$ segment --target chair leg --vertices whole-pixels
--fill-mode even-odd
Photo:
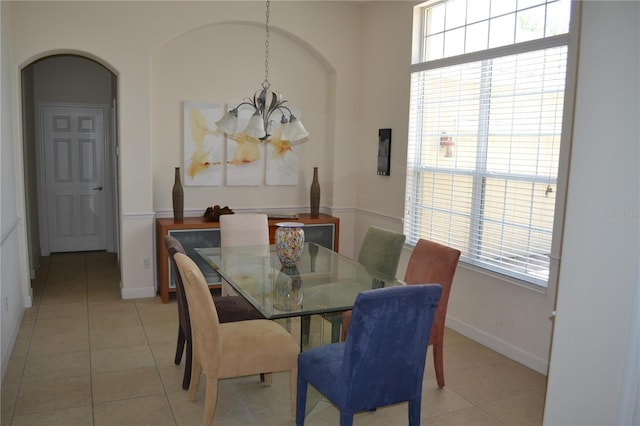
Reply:
[[[433,344],[434,364],[437,382],[439,388],[443,388],[445,385],[444,375],[443,360],[443,347],[442,340]]]
[[[204,426],[212,425],[214,418],[216,407],[217,402],[218,384],[218,377],[211,377],[207,376],[205,402],[204,406],[203,425]]]
[[[269,387],[272,383],[272,373],[261,373],[261,376],[264,375],[264,384],[269,385]]]
[[[185,344],[185,336],[181,326],[180,328],[179,326],[177,341],[175,358],[174,361],[176,365],[179,365],[181,361],[184,350]]]
[[[346,311],[342,313],[342,319],[341,328],[340,341],[342,342],[346,341],[347,334],[351,319],[351,312],[353,311]]]
[[[341,412],[340,415],[340,426],[352,426],[353,422],[353,413],[347,413]]]
[[[296,403],[296,426],[303,426],[304,424],[306,406],[307,390],[307,381],[298,374],[297,377],[297,388],[296,392],[297,396]]]
[[[334,316],[332,316],[330,320],[332,329],[331,330],[331,343],[333,343],[340,342],[341,332],[342,318],[342,314],[338,315],[334,314]]]
[[[184,390],[189,389],[191,379],[192,367],[192,341],[189,339],[187,339],[186,344],[186,352],[185,369],[183,379],[182,387]]]
[[[417,399],[409,400],[408,406],[409,426],[420,426],[421,408],[421,398],[415,398]]]
[[[340,341],[340,337],[342,321],[342,313],[329,313],[322,315],[323,319],[331,323],[331,343],[335,343]]]
[[[307,347],[309,343],[310,323],[311,317],[309,316],[302,316],[301,319],[301,346],[303,347]]]

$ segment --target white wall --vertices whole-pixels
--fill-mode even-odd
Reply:
[[[0,55],[1,59],[0,76],[0,158],[1,168],[0,228],[1,232],[0,253],[0,282],[1,368],[3,378],[14,345],[25,306],[28,302],[28,279],[26,259],[26,239],[24,231],[24,222],[19,214],[18,185],[16,161],[18,157],[15,152],[19,147],[14,136],[16,109],[11,97],[14,90],[11,83],[12,71],[9,58],[9,49],[11,44],[9,11],[4,2],[0,4]]]
[[[640,249],[640,177],[639,172],[640,152],[639,109],[640,89],[640,3],[620,1],[589,2],[583,3],[583,10],[579,70],[563,251],[563,258],[558,289],[557,311],[551,355],[544,424],[553,425],[616,425],[625,362]]]

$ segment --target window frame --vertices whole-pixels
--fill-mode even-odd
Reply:
[[[482,262],[470,262],[461,257],[461,264],[486,273],[495,274],[504,280],[545,291],[557,282],[560,259],[562,230],[564,226],[564,215],[572,131],[576,79],[580,5],[578,1],[571,1],[571,10],[569,28],[567,33],[542,38],[418,63],[424,51],[426,17],[425,8],[446,2],[441,0],[422,3],[414,8],[414,12],[413,55],[413,62],[409,68],[410,75],[419,72],[519,54],[567,46],[564,92],[558,166],[555,180],[556,192],[549,258],[549,274],[547,280],[533,279],[530,275],[520,274],[513,269],[507,272],[503,267],[492,267]],[[482,188],[476,183],[489,176],[496,177],[496,175],[488,173],[486,168],[482,169],[476,168],[467,172],[457,169],[445,169],[441,167],[421,165],[415,176],[415,180],[419,182],[422,172],[445,172],[453,176],[465,174],[472,175],[474,181],[473,198],[474,202],[483,202],[484,198],[479,192]],[[407,244],[414,245],[418,238],[429,238],[419,232],[419,220],[410,217],[410,207],[415,204],[410,198],[419,197],[419,186],[416,182],[412,185],[413,193],[409,193],[409,180],[405,192],[405,232],[408,236]],[[481,247],[468,236],[469,251],[468,258],[475,257],[473,250],[477,250]],[[522,176],[520,181],[535,182],[541,181],[537,176]],[[471,213],[472,226],[476,226],[482,218],[477,213]],[[412,167],[411,159],[412,153],[408,152],[407,167]],[[410,94],[411,100],[415,99],[413,89]],[[419,151],[425,145],[421,139]],[[509,177],[516,175],[508,172]],[[419,216],[419,212],[412,213]]]

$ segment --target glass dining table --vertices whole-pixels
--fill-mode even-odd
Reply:
[[[229,285],[232,291],[244,297],[268,319],[276,320],[300,317],[301,330],[300,335],[301,351],[309,345],[309,323],[312,316],[324,318],[331,324],[331,342],[337,341],[340,333],[341,313],[352,308],[357,295],[362,291],[384,287],[404,285],[402,281],[378,273],[345,256],[317,244],[309,242],[304,244],[304,250],[299,261],[294,266],[283,266],[278,257],[274,246],[260,246],[212,248],[197,248],[196,252],[218,272],[223,280],[223,286]]]

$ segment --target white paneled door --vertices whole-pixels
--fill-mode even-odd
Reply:
[[[46,211],[46,225],[50,252],[105,250],[105,153],[105,110],[100,107],[43,106],[43,140],[45,171]]]

